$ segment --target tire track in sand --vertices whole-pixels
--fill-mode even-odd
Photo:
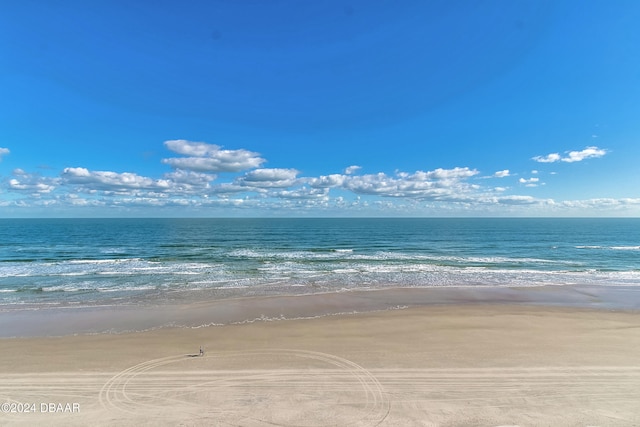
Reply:
[[[208,420],[230,425],[245,426],[279,425],[284,426],[315,427],[334,425],[358,425],[377,426],[388,416],[390,405],[382,385],[370,371],[347,359],[334,355],[320,352],[285,349],[218,353],[201,357],[191,357],[187,355],[173,356],[146,361],[117,373],[102,386],[99,395],[100,405],[109,411],[119,411],[135,417],[146,416]],[[261,364],[268,363],[271,369],[246,369],[252,365],[252,359]],[[243,369],[232,369],[239,366]]]

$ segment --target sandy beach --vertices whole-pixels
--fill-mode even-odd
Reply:
[[[113,425],[222,426],[532,426],[627,426],[640,425],[640,316],[639,312],[502,303],[460,304],[456,303],[293,320],[261,321],[243,324],[194,328],[168,328],[132,333],[1,339],[0,360],[0,424],[8,426],[46,425],[57,426]]]

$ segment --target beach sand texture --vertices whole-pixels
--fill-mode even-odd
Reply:
[[[0,413],[0,425],[7,426],[157,426],[514,426],[627,426],[640,425],[640,315],[635,312],[482,304],[423,307],[301,320],[286,320],[211,327],[162,329],[138,333],[84,335],[53,338],[21,338],[0,340],[0,403],[11,406],[35,404],[35,413]],[[203,356],[198,355],[200,345],[206,350]]]

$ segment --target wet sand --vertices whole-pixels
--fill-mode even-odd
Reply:
[[[168,327],[186,327],[215,326],[275,320],[312,318],[333,315],[363,313],[413,307],[446,305],[501,304],[531,305],[640,311],[640,287],[567,286],[500,287],[447,287],[395,288],[322,293],[307,295],[285,295],[220,299],[212,297],[206,293],[192,292],[170,294],[165,304],[74,307],[75,306],[41,308],[14,306],[0,306],[0,338],[50,336],[60,336],[78,334],[135,332]]]
[[[103,425],[338,426],[524,426],[551,425],[632,426],[640,423],[640,313],[633,311],[545,305],[534,302],[464,303],[453,301],[354,314],[339,314],[308,319],[261,321],[219,326],[165,328],[131,333],[1,339],[0,359],[0,424],[13,426],[42,425],[65,426]]]

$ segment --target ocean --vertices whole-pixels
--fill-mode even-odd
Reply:
[[[401,287],[518,287],[554,285],[640,286],[640,219],[536,218],[468,218],[390,219],[386,218],[348,219],[4,219],[0,220],[0,309],[4,311],[23,308],[128,305],[153,305],[176,302],[264,295],[292,295]]]

